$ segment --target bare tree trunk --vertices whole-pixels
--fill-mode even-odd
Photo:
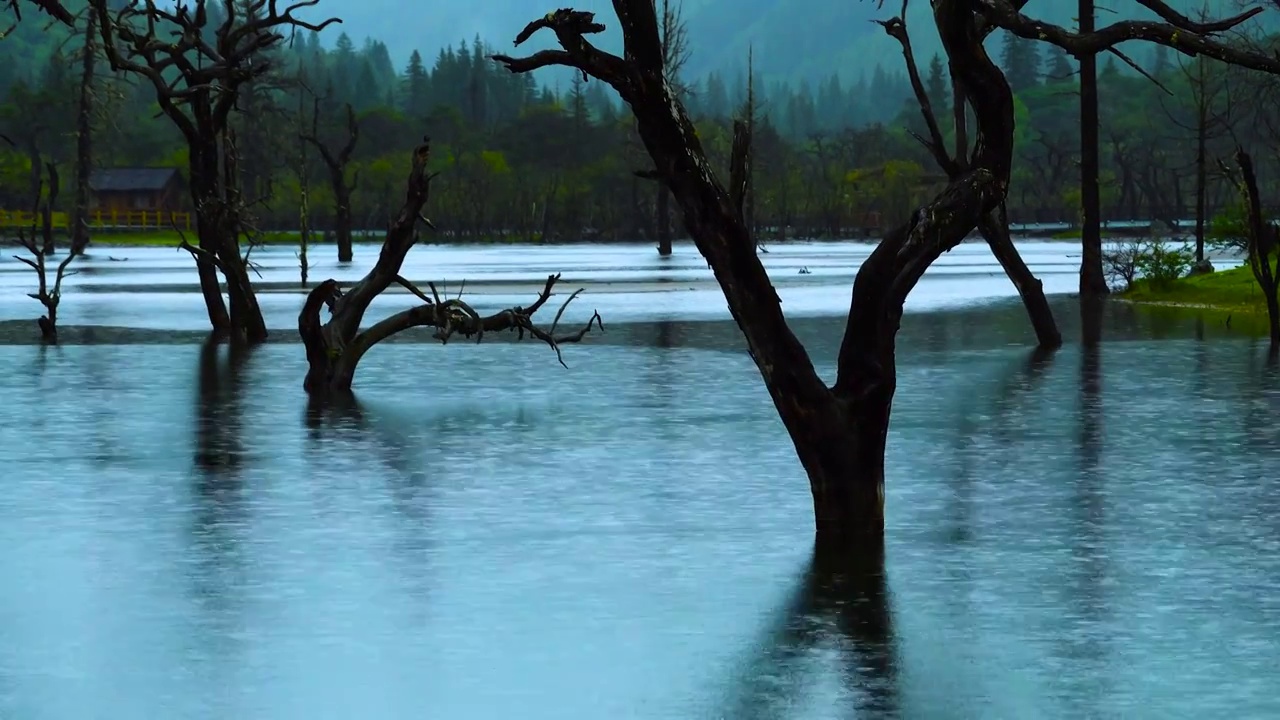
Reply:
[[[231,323],[218,278],[217,254],[222,244],[217,208],[221,203],[217,186],[218,151],[214,139],[203,142],[193,142],[189,144],[190,158],[189,166],[191,195],[195,209],[198,247],[201,252],[194,254],[201,291],[213,332],[222,334],[231,332]]]
[[[75,187],[74,210],[71,221],[71,252],[81,253],[89,240],[87,223],[90,199],[90,179],[93,159],[92,146],[94,94],[93,86],[97,51],[96,32],[97,13],[89,12],[86,19],[85,38],[82,50],[82,69],[76,131],[77,137],[76,183]]]
[[[857,273],[834,386],[828,387],[787,323],[781,304],[742,219],[742,196],[733,183],[728,191],[715,179],[687,112],[663,77],[657,17],[652,3],[644,0],[618,1],[619,17],[627,43],[627,59],[599,60],[580,42],[583,33],[603,30],[589,14],[560,10],[530,24],[520,39],[543,27],[553,28],[566,51],[564,57],[613,86],[630,106],[656,170],[682,209],[685,227],[712,268],[811,483],[818,544],[855,551],[884,542],[884,451],[896,382],[895,341],[906,297],[936,257],[959,244],[1003,200],[1012,161],[1013,97],[1006,81],[981,46],[989,31],[975,22],[973,4],[962,0],[934,0],[934,14],[941,39],[976,117],[978,143],[971,167],[905,223],[888,232]],[[497,56],[513,72],[526,72],[548,64],[543,59]]]
[[[1202,100],[1198,109],[1199,113],[1197,132],[1196,178],[1195,254],[1196,263],[1204,261],[1207,191],[1207,165],[1208,161],[1207,152],[1208,119],[1205,104]]]
[[[375,266],[344,294],[333,279],[325,280],[309,293],[297,320],[309,364],[303,389],[315,396],[349,393],[359,361],[374,345],[400,332],[417,327],[436,328],[435,338],[445,343],[452,337],[475,337],[477,342],[487,333],[515,330],[533,335],[559,351],[558,343],[579,341],[599,318],[595,313],[585,329],[570,337],[555,337],[555,322],[547,333],[532,325],[531,317],[547,302],[559,275],[549,277],[540,297],[530,306],[512,308],[482,317],[460,298],[442,298],[433,285],[431,298],[399,274],[407,254],[418,241],[418,227],[429,193],[432,176],[426,172],[431,148],[427,142],[415,149],[405,202],[389,227]],[[394,284],[407,290],[422,303],[387,317],[362,330],[361,325],[372,301]],[[327,305],[331,311],[328,322],[321,322],[321,312]]]
[[[338,262],[351,262],[353,258],[351,195],[350,190],[341,178],[333,179],[333,187],[336,201],[334,227],[335,237],[338,249]]]
[[[353,107],[349,104],[345,105],[346,127],[346,137],[342,146],[335,152],[321,140],[319,127],[320,109],[320,99],[316,97],[313,101],[311,132],[301,134],[301,138],[316,148],[328,171],[335,202],[334,232],[339,262],[349,262],[353,261],[351,195],[358,185],[358,173],[348,182],[347,169],[359,138],[359,127]]]
[[[909,36],[905,16],[881,23],[889,35],[900,42],[909,78],[928,132],[928,137],[918,136],[952,183],[961,177],[969,167],[967,100],[953,71],[952,91],[955,144],[952,150],[948,150],[935,109],[921,79]],[[985,214],[977,226],[995,256],[1018,291],[1035,331],[1039,347],[1046,349],[1058,348],[1062,343],[1061,333],[1043,291],[1043,285],[1032,273],[1020,256],[1009,234],[1007,213],[1002,202],[998,212]]]
[[[1238,148],[1235,157],[1239,172],[1236,182],[1246,208],[1246,223],[1248,239],[1248,259],[1253,275],[1264,295],[1267,309],[1271,350],[1273,354],[1280,352],[1280,269],[1280,236],[1280,226],[1267,222],[1264,218],[1256,174],[1251,156],[1242,148]]]
[[[658,251],[660,256],[670,256],[673,252],[672,226],[670,220],[670,191],[664,183],[658,182],[655,216],[658,244]]]
[[[1100,190],[1099,184],[1100,164],[1099,116],[1096,53],[1087,53],[1080,56],[1081,187],[1082,235],[1082,261],[1079,291],[1082,296],[1091,295],[1103,296],[1109,293],[1103,268],[1101,226]],[[1095,13],[1094,0],[1079,0],[1078,18],[1080,33],[1092,33],[1095,28]]]
[[[1056,348],[1062,346],[1062,337],[1051,308],[1043,291],[1043,283],[1034,276],[1019,254],[1009,234],[1007,218],[1002,214],[998,217],[991,213],[984,217],[978,227],[992,252],[1019,293],[1041,348]]]

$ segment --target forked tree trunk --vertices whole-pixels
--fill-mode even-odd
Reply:
[[[320,111],[320,99],[314,98],[310,133],[301,133],[302,140],[311,144],[318,150],[328,172],[335,203],[334,235],[338,250],[338,261],[344,263],[353,261],[351,196],[358,184],[358,173],[348,181],[347,170],[353,153],[359,139],[359,125],[353,106],[349,103],[345,105],[346,137],[342,146],[334,150],[321,140],[319,127]]]
[[[369,306],[377,296],[396,283],[406,284],[399,275],[404,259],[417,240],[417,224],[428,198],[431,178],[426,169],[429,158],[429,145],[424,144],[415,151],[404,204],[388,229],[381,253],[374,267],[358,282],[344,293],[340,292],[336,280],[329,279],[316,286],[308,295],[299,316],[299,331],[306,350],[308,367],[303,389],[312,394],[349,391],[359,362],[373,344],[411,325],[399,325],[418,318],[401,313],[376,324],[369,332],[361,333],[360,327]],[[321,314],[327,305],[331,312],[329,322],[322,322]]]
[[[218,228],[213,206],[218,200],[216,187],[218,166],[216,145],[212,150],[188,137],[190,154],[189,167],[190,178],[189,186],[196,219],[196,230],[199,253],[194,253],[200,287],[213,333],[225,334],[230,332],[231,324],[219,282],[216,260],[220,244]]]
[[[575,335],[555,337],[555,321],[548,333],[532,325],[531,316],[547,303],[559,275],[550,276],[541,295],[528,308],[515,307],[482,317],[459,298],[441,298],[432,286],[433,299],[398,274],[409,251],[417,241],[417,225],[428,197],[432,177],[426,170],[430,152],[429,140],[415,150],[404,204],[389,228],[376,264],[363,278],[343,294],[334,279],[326,280],[309,293],[297,323],[309,364],[303,388],[313,396],[349,393],[359,362],[374,345],[406,329],[427,327],[436,329],[435,337],[443,342],[457,336],[479,340],[487,333],[515,330],[546,342],[559,353],[558,343],[581,341],[593,324],[600,326],[599,315],[594,313],[587,326]],[[394,284],[404,287],[422,303],[387,317],[362,330],[361,325],[372,301]],[[321,322],[321,313],[327,304],[331,311],[329,322]],[[557,322],[564,311],[556,314]]]
[[[656,11],[650,0],[614,0],[627,46],[626,58],[602,57],[582,36],[604,30],[591,14],[562,9],[530,24],[517,38],[518,44],[542,27],[555,30],[568,62],[613,85],[634,112],[642,141],[683,213],[686,228],[713,271],[811,482],[818,543],[858,551],[882,542],[884,523],[884,450],[896,380],[894,345],[906,297],[933,261],[957,245],[1004,200],[1010,176],[1014,122],[1013,97],[1006,80],[982,48],[990,29],[975,22],[975,5],[967,0],[933,0],[936,24],[956,76],[975,115],[976,139],[972,168],[958,176],[934,200],[914,213],[912,220],[888,232],[857,273],[834,385],[828,388],[787,323],[780,302],[743,221],[742,192],[737,181],[727,192],[714,176],[692,123],[664,77]],[[513,72],[527,72],[554,62],[542,53],[526,58],[496,57]]]
[[[267,339],[267,328],[250,280],[247,262],[241,254],[238,238],[240,225],[219,167],[221,149],[216,139],[203,139],[191,145],[191,191],[196,210],[199,251],[195,254],[202,292],[213,331],[229,334],[232,339],[255,343]],[[218,277],[220,270],[225,281],[228,303],[224,303]]]
[[[928,137],[917,136],[934,157],[941,170],[953,181],[962,176],[969,167],[969,157],[967,101],[959,83],[953,78],[952,82],[954,149],[948,151],[935,108],[920,76],[904,16],[881,23],[887,33],[901,44],[909,79],[928,132]],[[1007,216],[1003,203],[998,211],[985,215],[977,226],[992,252],[1019,293],[1036,334],[1039,347],[1052,350],[1062,345],[1062,338],[1040,282],[1023,261],[1009,233]]]

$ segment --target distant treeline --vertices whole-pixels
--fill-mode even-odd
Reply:
[[[381,228],[400,203],[411,150],[425,135],[431,136],[438,170],[428,213],[446,237],[481,239],[631,240],[655,237],[658,187],[635,174],[650,163],[627,112],[608,88],[575,80],[562,86],[539,86],[533,76],[509,74],[487,58],[492,50],[480,41],[440,50],[430,62],[416,51],[404,68],[396,69],[384,44],[371,39],[359,47],[345,34],[327,51],[314,33],[301,33],[269,57],[275,71],[240,102],[236,142],[245,192],[261,229],[298,228],[304,180],[312,226],[323,229],[332,221],[334,197],[321,153],[298,138],[312,131],[335,153],[348,138],[345,104],[353,108],[359,135],[345,177],[356,184],[350,204],[355,228]],[[941,176],[911,134],[924,128],[904,73],[878,72],[849,86],[834,77],[816,86],[756,83],[754,214],[764,240],[777,236],[842,237],[861,229],[902,220],[935,188]],[[1213,215],[1235,201],[1235,190],[1215,169],[1238,141],[1258,147],[1259,173],[1270,199],[1277,195],[1276,143],[1255,115],[1239,71],[1158,51],[1145,78],[1112,58],[1104,60],[1101,80],[1104,218],[1171,220],[1195,216],[1197,134],[1206,135],[1206,215]],[[0,130],[11,143],[0,146],[0,207],[28,209],[32,161],[73,164],[78,41],[61,28],[26,22],[0,44]],[[1012,222],[1075,222],[1078,217],[1078,117],[1074,63],[1061,52],[1009,36],[999,53],[1018,98],[1018,154],[1008,208]],[[112,76],[104,64],[97,91],[102,103],[96,123],[96,166],[185,166],[185,147],[169,120],[159,116],[151,87]],[[713,75],[688,82],[687,104],[696,117],[701,140],[717,163],[727,163],[732,119],[744,110],[746,78]],[[941,118],[950,118],[951,91],[940,58],[919,58],[931,102]]]

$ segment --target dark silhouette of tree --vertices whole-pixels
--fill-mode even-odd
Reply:
[[[338,250],[338,261],[344,263],[353,261],[352,223],[352,193],[358,188],[359,172],[349,173],[348,167],[359,139],[359,126],[354,109],[349,103],[344,106],[345,116],[344,136],[339,146],[333,147],[321,139],[321,99],[317,97],[313,99],[313,108],[310,130],[302,134],[302,139],[317,150],[327,171],[334,200],[334,235]]]
[[[387,230],[383,245],[373,269],[344,293],[334,279],[325,280],[309,293],[299,316],[299,331],[305,347],[309,367],[303,386],[308,393],[319,395],[349,393],[359,361],[377,343],[412,328],[427,327],[435,329],[433,337],[444,343],[456,336],[481,341],[485,335],[514,330],[523,339],[525,332],[549,345],[560,357],[560,344],[579,342],[594,325],[604,329],[597,313],[576,334],[557,336],[555,331],[567,305],[582,291],[570,295],[546,331],[533,324],[532,317],[549,300],[560,275],[550,275],[541,294],[530,307],[515,307],[482,317],[460,297],[446,298],[430,283],[431,297],[399,274],[407,254],[419,240],[418,224],[433,226],[421,213],[429,198],[432,176],[427,169],[431,149],[428,139],[413,152],[405,202]],[[362,330],[362,322],[371,302],[394,284],[406,289],[422,303],[387,317]],[[327,307],[330,312],[329,322],[321,323],[321,311]]]
[[[1268,222],[1264,215],[1256,173],[1251,155],[1242,148],[1238,148],[1235,154],[1236,169],[1223,166],[1223,170],[1236,182],[1246,209],[1245,229],[1247,259],[1255,279],[1264,294],[1269,323],[1270,353],[1274,357],[1280,353],[1280,261],[1280,224]]]
[[[1240,51],[1188,30],[1186,18],[1162,16],[1165,22],[1119,22],[1095,32],[1075,33],[1020,15],[1024,0],[933,0],[935,22],[959,88],[975,116],[974,141],[967,168],[903,224],[890,230],[858,271],[834,385],[828,387],[788,325],[777,296],[742,219],[741,194],[719,182],[681,100],[666,80],[657,10],[651,0],[613,0],[627,51],[624,58],[598,49],[586,37],[605,30],[592,13],[562,9],[528,24],[516,39],[517,46],[543,28],[556,34],[560,48],[540,51],[526,57],[496,56],[511,72],[527,72],[550,66],[568,66],[611,85],[632,109],[642,139],[660,177],[670,187],[698,249],[711,266],[811,481],[818,542],[851,549],[882,545],[884,525],[884,449],[896,381],[895,340],[906,296],[935,259],[958,244],[1006,199],[1011,172],[1014,138],[1014,101],[1008,83],[982,46],[997,25],[1022,37],[1052,41],[1078,56],[1098,53],[1126,39],[1147,40],[1280,74],[1280,59]]]
[[[1082,254],[1079,290],[1082,298],[1106,295],[1109,291],[1103,266],[1101,226],[1099,111],[1096,53],[1077,54],[1079,61],[1080,97],[1080,177]],[[1083,35],[1095,32],[1095,13],[1094,0],[1079,0],[1078,11],[1079,33]]]
[[[88,0],[98,19],[105,54],[115,72],[126,72],[151,83],[160,111],[174,123],[186,141],[189,158],[189,186],[197,220],[198,246],[181,245],[195,257],[208,316],[214,332],[229,334],[232,339],[259,342],[267,337],[267,329],[249,278],[250,260],[241,253],[240,238],[248,229],[239,183],[237,146],[230,120],[245,87],[271,70],[264,54],[285,38],[280,32],[303,28],[317,31],[338,20],[332,19],[316,24],[301,21],[292,13],[316,4],[319,0],[303,0],[280,9],[275,0],[219,0],[225,21],[212,27],[207,0],[163,9],[152,0],[129,4],[113,12],[107,0]],[[217,277],[219,271],[225,279],[230,312],[225,304]]]
[[[953,116],[955,135],[959,143],[954,153],[948,151],[928,87],[920,78],[906,23],[906,3],[899,18],[881,22],[887,33],[901,45],[908,74],[928,133],[927,137],[916,135],[920,143],[928,150],[940,169],[954,182],[968,169],[966,131],[968,120],[962,93],[955,91],[956,106]],[[1019,292],[1036,334],[1039,347],[1047,349],[1058,348],[1062,343],[1062,337],[1043,291],[1043,284],[1032,274],[1014,245],[1010,235],[1007,215],[1002,204],[997,211],[989,214],[978,223],[978,228],[998,261]],[[958,76],[952,80],[959,86]]]

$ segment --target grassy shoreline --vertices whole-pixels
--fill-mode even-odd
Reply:
[[[100,233],[92,235],[89,247],[113,248],[128,247],[177,247],[183,237],[177,232],[170,230],[132,233]],[[258,240],[265,245],[296,245],[300,242],[298,233],[262,233]],[[196,238],[194,231],[185,232],[188,242],[195,244]],[[312,240],[312,245],[321,245],[318,237]]]
[[[1247,265],[1156,285],[1139,279],[1132,288],[1118,296],[1123,299],[1137,304],[1173,308],[1208,310],[1224,313],[1266,316],[1265,296],[1253,275],[1251,268]]]

